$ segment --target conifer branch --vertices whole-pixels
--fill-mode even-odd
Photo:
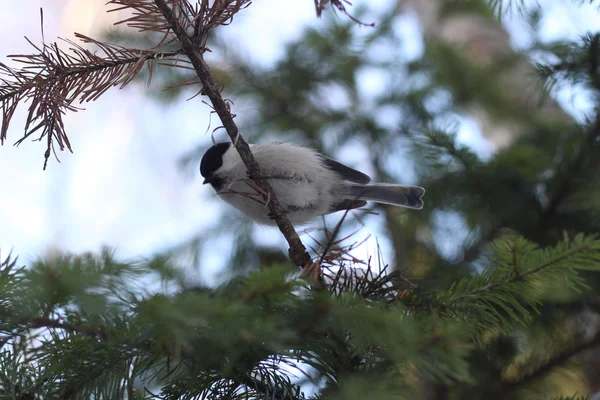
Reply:
[[[600,333],[597,333],[593,339],[578,344],[568,349],[541,366],[533,372],[514,382],[509,382],[504,384],[504,389],[515,389],[536,381],[538,379],[542,377],[554,368],[562,365],[570,359],[578,354],[597,346],[600,346]]]
[[[466,298],[478,295],[479,294],[491,292],[502,288],[508,285],[524,280],[529,276],[534,275],[567,259],[579,253],[586,253],[590,251],[590,247],[588,244],[584,244],[561,255],[541,264],[538,266],[523,273],[517,274],[510,278],[499,282],[492,283],[480,288],[471,291],[463,295],[459,296],[456,300],[456,303]]]
[[[264,398],[279,400],[297,400],[297,397],[293,396],[292,394],[286,393],[286,391],[276,387],[272,387],[264,382],[258,379],[254,379],[248,376],[246,376],[240,379],[240,384],[245,385],[256,390],[261,393]]]
[[[48,318],[49,317],[38,317],[32,319],[29,323],[29,327],[34,329],[43,328],[47,328],[60,329],[70,333],[76,333],[91,337],[98,338],[102,340],[106,340],[109,339],[109,335],[101,329],[82,325],[77,325],[70,323]]]
[[[181,44],[183,51],[190,60],[202,84],[201,94],[208,96],[214,109],[221,121],[252,178],[263,192],[264,199],[275,218],[277,225],[289,244],[289,257],[297,265],[303,268],[311,265],[312,260],[294,228],[288,219],[283,209],[269,183],[265,180],[258,164],[254,158],[248,144],[241,135],[232,115],[229,103],[223,98],[213,79],[209,68],[202,55],[205,49],[199,47],[197,43],[203,43],[204,39],[199,35],[206,35],[207,30],[196,26],[194,30],[198,36],[188,36],[185,26],[180,25],[180,20],[171,7],[167,4],[167,0],[154,0],[156,5],[160,10]],[[227,0],[225,4],[238,3],[246,3],[244,0],[237,1]],[[239,4],[235,9],[240,9]],[[200,17],[195,17],[197,22]]]
[[[592,148],[600,136],[600,110],[596,115],[594,123],[590,125],[582,141],[570,163],[561,171],[559,176],[560,182],[556,190],[551,197],[546,208],[542,211],[542,220],[545,227],[562,202],[570,193],[572,186],[573,180],[582,170]]]
[[[9,125],[18,105],[23,102],[30,101],[24,135],[14,145],[18,145],[39,131],[38,141],[46,138],[46,147],[44,169],[46,168],[51,152],[55,151],[55,145],[61,150],[67,149],[72,152],[70,142],[64,127],[63,116],[66,111],[77,111],[81,109],[73,104],[77,101],[81,103],[96,100],[109,89],[114,86],[124,87],[137,77],[143,67],[147,66],[151,78],[154,62],[179,56],[180,51],[162,52],[147,50],[129,49],[121,46],[104,43],[80,34],[75,35],[81,42],[97,46],[103,54],[103,57],[68,39],[62,40],[70,46],[69,51],[62,50],[57,43],[48,44],[43,41],[40,48],[28,40],[38,53],[32,54],[8,55],[15,61],[25,66],[16,70],[0,62],[0,74],[7,78],[0,78],[0,106],[1,112],[0,143],[5,142]]]

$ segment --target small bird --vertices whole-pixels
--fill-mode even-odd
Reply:
[[[291,223],[295,225],[303,225],[322,215],[363,207],[370,201],[418,210],[423,208],[422,197],[426,191],[420,187],[378,183],[372,183],[369,176],[317,152],[312,149],[286,142],[270,142],[262,144],[249,145],[265,179],[271,184],[275,194]],[[252,185],[245,165],[231,142],[223,142],[214,145],[206,151],[201,161],[200,168],[201,175],[205,178],[203,184],[209,183],[222,199],[255,221],[267,225],[275,225],[275,221],[258,192]]]

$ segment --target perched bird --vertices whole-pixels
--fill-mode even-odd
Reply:
[[[425,190],[420,187],[378,183],[370,183],[370,177],[363,173],[342,164],[309,148],[285,142],[269,142],[264,144],[250,145],[251,150],[264,176],[270,184],[291,223],[295,225],[302,225],[319,216],[345,210],[360,208],[370,201],[414,209],[422,209]],[[200,168],[201,175],[205,178],[203,184],[209,183],[222,199],[259,223],[274,226],[274,221],[262,199],[251,185],[246,167],[231,141],[216,144],[207,150],[201,161]]]

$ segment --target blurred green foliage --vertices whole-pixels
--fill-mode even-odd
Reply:
[[[136,262],[118,262],[108,249],[96,256],[57,254],[26,268],[18,268],[16,261],[6,257],[1,265],[0,292],[4,294],[0,310],[0,339],[4,345],[0,357],[0,394],[4,398],[107,398],[218,399],[272,398],[299,399],[309,398],[302,392],[320,387],[311,398],[361,398],[368,393],[376,398],[421,398],[431,384],[444,388],[456,398],[489,398],[485,383],[493,379],[504,386],[503,397],[515,391],[511,383],[532,372],[530,364],[549,355],[522,352],[510,337],[516,331],[546,338],[543,344],[569,346],[567,331],[560,338],[547,336],[547,329],[530,328],[544,302],[544,288],[561,277],[572,294],[571,301],[586,299],[590,292],[579,272],[586,269],[599,273],[600,240],[590,237],[566,238],[555,248],[542,249],[521,237],[512,235],[494,242],[485,272],[458,281],[445,291],[396,283],[393,292],[376,289],[373,282],[352,291],[335,292],[310,285],[285,266],[272,266],[232,280],[216,288],[189,286],[171,259],[163,256]],[[155,288],[143,284],[150,281],[163,283]]]

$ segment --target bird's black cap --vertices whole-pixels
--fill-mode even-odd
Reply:
[[[212,146],[207,150],[202,158],[200,165],[200,170],[201,174],[205,179],[204,183],[209,183],[212,176],[215,171],[222,166],[223,162],[223,154],[228,150],[231,145],[231,142],[222,142]]]

